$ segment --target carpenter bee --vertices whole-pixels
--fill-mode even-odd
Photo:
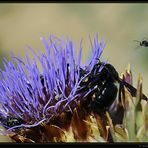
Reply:
[[[144,47],[148,47],[148,41],[144,40],[143,41],[133,40],[140,43],[139,45]]]
[[[113,102],[115,101],[118,91],[117,83],[122,86],[125,86],[131,94],[132,96],[136,96],[136,92],[137,92],[136,88],[135,88],[128,83],[124,81],[120,78],[118,73],[114,67],[110,64],[105,64],[100,73],[99,70],[99,69],[102,64],[103,63],[99,61],[93,68],[91,72],[85,80],[80,83],[81,88],[80,89],[79,91],[84,91],[88,92],[90,89],[92,90],[90,94],[88,94],[88,97],[91,96],[91,101],[89,103],[88,107],[90,110],[91,111],[98,113],[103,112],[109,109]],[[148,99],[143,93],[143,99],[147,101]],[[85,70],[81,69],[82,72],[80,73],[84,74],[85,72]],[[95,99],[92,99],[93,97],[93,95]]]

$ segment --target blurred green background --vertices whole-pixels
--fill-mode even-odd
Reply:
[[[3,68],[2,63],[2,57],[11,57],[11,50],[17,55],[25,56],[25,49],[26,45],[30,45],[36,50],[45,50],[40,40],[40,36],[48,37],[49,34],[53,34],[59,37],[63,35],[66,37],[67,36],[75,40],[79,48],[79,43],[82,37],[83,39],[83,61],[85,62],[90,54],[89,35],[93,38],[98,31],[99,35],[99,39],[104,39],[107,43],[102,57],[105,61],[106,58],[112,64],[113,64],[119,73],[124,71],[129,62],[131,64],[134,80],[134,84],[136,87],[137,83],[138,75],[141,74],[143,78],[143,92],[148,96],[148,77],[147,79],[148,71],[148,48],[140,47],[138,42],[134,42],[133,40],[137,40],[148,39],[148,4],[132,3],[92,3],[77,4],[55,3],[44,3],[5,4],[1,3],[0,6],[0,58],[1,68]],[[0,141],[5,141],[4,137],[0,137]]]

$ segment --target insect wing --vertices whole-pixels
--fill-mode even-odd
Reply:
[[[133,86],[126,82],[122,80],[119,80],[120,82],[121,83],[126,87],[133,97],[136,97],[137,89],[133,87]],[[143,93],[142,98],[142,99],[148,101],[148,99]]]

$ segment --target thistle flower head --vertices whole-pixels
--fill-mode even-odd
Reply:
[[[1,103],[0,112],[0,124],[10,131],[20,128],[29,128],[36,127],[43,123],[49,123],[52,119],[56,117],[63,112],[73,112],[74,108],[77,106],[78,102],[84,100],[89,93],[91,93],[92,89],[88,91],[79,91],[81,82],[91,73],[94,66],[100,58],[103,51],[105,45],[103,41],[98,42],[98,36],[97,34],[94,40],[94,43],[91,42],[92,52],[91,58],[87,64],[82,65],[82,40],[81,42],[78,56],[76,55],[76,51],[75,46],[71,40],[59,39],[51,34],[48,39],[42,38],[41,39],[46,50],[46,54],[41,53],[37,53],[31,49],[34,55],[33,60],[30,58],[29,54],[26,54],[26,60],[19,57],[12,60],[13,61],[4,60],[4,64],[5,70],[1,70],[0,91],[0,105]],[[96,70],[101,71],[105,63]],[[37,63],[40,62],[41,66],[41,71]],[[85,70],[85,73],[82,71]]]
[[[30,47],[29,47],[33,54],[33,59],[27,51],[25,60],[14,55],[11,61],[4,59],[4,70],[0,70],[0,125],[7,129],[4,131],[0,128],[0,134],[2,133],[8,136],[13,140],[17,142],[70,142],[75,141],[100,142],[139,141],[146,141],[148,136],[147,119],[147,101],[144,112],[141,102],[142,99],[148,101],[147,97],[142,92],[142,78],[139,76],[137,89],[132,86],[133,81],[131,69],[129,65],[125,73],[120,76],[114,67],[110,64],[100,61],[101,56],[105,45],[103,41],[98,42],[98,33],[92,42],[90,38],[90,41],[92,52],[90,59],[86,64],[82,65],[82,40],[80,44],[78,56],[76,53],[76,47],[72,40],[62,38],[60,39],[51,34],[48,39],[40,38],[46,50],[46,53],[36,52]],[[114,84],[119,83],[119,88]]]

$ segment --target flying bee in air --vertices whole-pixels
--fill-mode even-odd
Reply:
[[[144,47],[148,47],[148,41],[146,40],[141,41],[135,40],[133,41],[138,42],[139,42],[139,45]]]

